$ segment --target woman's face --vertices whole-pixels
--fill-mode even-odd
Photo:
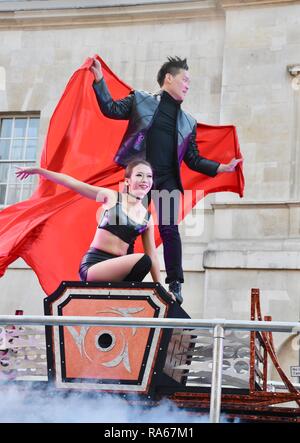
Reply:
[[[148,165],[140,164],[134,167],[131,174],[130,178],[125,179],[128,185],[128,189],[131,194],[138,197],[143,198],[150,190],[152,186],[153,182],[153,174],[151,169]]]

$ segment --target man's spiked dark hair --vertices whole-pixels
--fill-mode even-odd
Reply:
[[[178,73],[180,69],[188,70],[187,59],[182,59],[178,56],[172,57],[168,56],[168,61],[163,64],[158,72],[157,76],[157,80],[160,87],[163,85],[165,78],[166,74],[169,73],[174,76]]]

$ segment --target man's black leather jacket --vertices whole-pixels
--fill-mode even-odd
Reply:
[[[93,86],[100,109],[105,116],[114,119],[129,120],[128,126],[114,160],[119,164],[125,167],[133,158],[146,158],[146,135],[152,123],[160,101],[160,94],[152,94],[142,91],[134,91],[123,99],[114,101],[111,96],[103,77],[98,83],[94,82]],[[190,169],[197,171],[210,176],[216,176],[219,162],[212,161],[200,156],[195,139],[196,137],[196,127],[197,123],[195,119],[181,109],[179,109],[177,120],[177,170],[174,171],[179,182],[179,189],[183,192],[180,176],[180,165],[183,159]]]

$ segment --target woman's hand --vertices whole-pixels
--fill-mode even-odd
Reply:
[[[37,174],[40,172],[41,168],[37,167],[18,167],[16,166],[17,171],[15,173],[17,177],[21,180],[25,179],[29,176],[32,175]]]

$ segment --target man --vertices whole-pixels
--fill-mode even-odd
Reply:
[[[123,99],[114,101],[109,92],[103,76],[100,62],[95,57],[91,70],[94,75],[94,81],[93,86],[100,109],[105,116],[114,119],[129,120],[128,127],[115,157],[116,162],[125,167],[135,157],[143,158],[150,162],[153,168],[155,176],[155,189],[159,191],[165,190],[171,192],[173,198],[169,200],[172,206],[167,218],[163,215],[161,198],[155,203],[159,219],[159,229],[163,244],[166,273],[166,283],[169,283],[169,291],[173,293],[178,303],[182,304],[181,285],[184,280],[182,266],[182,249],[177,220],[180,194],[183,190],[180,175],[180,165],[182,160],[193,170],[214,177],[217,173],[233,171],[241,159],[233,159],[229,164],[223,164],[203,158],[199,153],[195,139],[197,123],[195,119],[181,109],[181,105],[189,89],[190,81],[186,59],[168,57],[168,61],[162,65],[157,76],[157,80],[161,89],[158,94],[151,94],[144,91],[134,91]]]

